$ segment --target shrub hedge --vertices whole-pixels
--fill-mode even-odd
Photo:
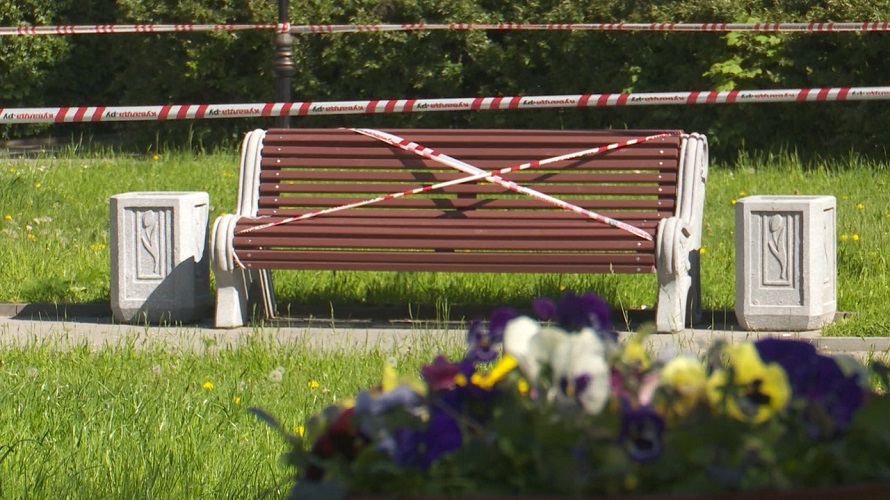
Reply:
[[[746,33],[506,31],[439,31],[433,32],[295,35],[294,47],[298,72],[293,81],[293,100],[317,101],[374,98],[568,94],[587,93],[865,86],[886,85],[890,33]],[[269,31],[238,32],[0,37],[0,107],[262,102],[274,100],[274,35]],[[791,148],[825,155],[849,151],[882,156],[890,131],[886,118],[890,105],[878,101],[853,103],[705,105],[304,118],[293,119],[293,126],[353,124],[415,126],[605,127],[680,128],[708,132],[715,152]],[[290,19],[293,24],[437,22],[740,22],[881,21],[890,19],[890,0],[866,0],[535,0],[290,0]],[[128,23],[272,23],[278,18],[275,0],[0,0],[0,25]],[[271,120],[230,119],[182,123],[132,123],[42,127],[7,126],[0,129],[2,137],[81,131],[114,131],[145,138],[189,138],[211,143],[240,135],[253,126],[274,126]]]

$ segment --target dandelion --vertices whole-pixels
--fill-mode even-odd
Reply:
[[[273,383],[280,383],[283,378],[284,369],[281,367],[271,371],[268,376],[268,380]]]
[[[241,398],[238,396],[233,396],[232,400],[233,404],[238,405],[240,404]]]
[[[152,159],[154,161],[158,161],[160,157],[158,154],[153,154]]]
[[[706,253],[706,249],[707,248],[703,247],[699,249],[699,253],[700,255],[704,255]]]
[[[314,380],[309,380],[311,381],[307,382],[307,386],[312,389],[315,389],[320,387],[320,385],[318,381]]]
[[[208,391],[212,391],[214,387],[214,385],[211,381],[207,381],[202,385],[203,389],[204,389]]]
[[[34,186],[37,190],[38,189],[41,187],[41,183],[40,182],[36,182]]]
[[[746,192],[742,191],[739,192],[739,197],[743,197],[746,196]]]
[[[860,238],[858,234],[854,233],[851,237],[853,241],[859,241]]]
[[[12,215],[8,214],[7,214],[4,216],[5,220],[12,220]],[[887,215],[890,216],[890,214]]]
[[[846,241],[848,239],[848,235],[846,233],[842,233],[840,236],[840,240],[842,241]]]
[[[305,432],[305,427],[302,425],[298,425],[293,428],[294,433],[300,437],[303,437]]]
[[[866,206],[862,203],[858,203],[856,206],[857,209],[859,210],[863,210],[865,207]]]
[[[735,199],[731,199],[730,203],[732,204],[730,205],[735,205],[737,204],[737,200]]]

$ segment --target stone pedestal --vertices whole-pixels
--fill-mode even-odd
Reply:
[[[836,286],[836,199],[831,196],[753,196],[738,200],[736,208],[736,313],[740,325],[747,330],[790,331],[813,330],[833,321],[837,309]]]
[[[203,192],[135,192],[115,195],[110,198],[111,232],[111,309],[117,321],[139,323],[192,322],[205,317],[212,308],[209,281],[209,255],[207,239],[207,228],[209,212],[209,195]]]

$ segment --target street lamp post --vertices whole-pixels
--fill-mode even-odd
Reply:
[[[276,95],[275,97],[277,102],[291,102],[291,79],[296,73],[296,69],[293,54],[293,39],[289,31],[287,32],[280,32],[275,35],[276,57],[273,69],[276,75]],[[278,24],[289,23],[289,15],[288,0],[278,0]],[[277,121],[277,126],[284,128],[289,128],[290,124],[290,116],[280,116]]]

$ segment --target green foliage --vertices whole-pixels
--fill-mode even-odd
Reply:
[[[21,346],[10,344],[8,337],[0,350],[0,383],[4,396],[0,401],[0,498],[170,498],[283,498],[285,493],[276,487],[289,473],[280,460],[280,437],[247,412],[248,406],[262,404],[277,414],[292,433],[313,413],[380,378],[381,368],[388,357],[410,371],[441,349],[450,352],[448,345],[419,342],[408,353],[389,348],[306,350],[303,345],[276,342],[263,329],[250,332],[238,348],[220,347],[211,339],[192,350],[171,349],[166,342],[151,335],[122,339],[120,345],[95,349],[85,345],[75,345],[60,328],[58,339],[42,338]],[[183,335],[200,336],[199,332],[182,331]]]
[[[292,81],[293,100],[308,101],[495,95],[532,95],[686,90],[885,85],[882,67],[890,42],[882,33],[730,33],[438,31],[433,32],[294,35],[294,51],[298,72]],[[268,102],[274,99],[274,34],[269,31],[241,32],[5,37],[0,42],[0,106],[83,105],[136,105],[178,103]],[[884,156],[890,133],[881,118],[890,108],[885,102],[802,104],[744,104],[728,106],[673,106],[305,118],[294,121],[294,126],[358,124],[362,125],[587,128],[615,127],[678,128],[708,132],[714,152],[730,154],[742,149],[777,149],[787,145],[827,155],[855,150],[870,156]],[[890,1],[819,2],[814,0],[660,1],[599,0],[518,2],[502,0],[344,0],[290,1],[292,24],[438,22],[730,22],[879,21],[890,17]],[[98,2],[0,1],[0,24],[184,23],[268,23],[277,20],[277,3],[270,0],[219,0],[212,2],[157,0],[102,0]],[[229,119],[182,123],[132,123],[53,126],[52,133],[121,131],[144,142],[161,140],[180,144],[187,136],[205,145],[232,138],[255,126],[274,126],[272,119]],[[3,136],[29,136],[46,127],[7,127],[0,129]]]

